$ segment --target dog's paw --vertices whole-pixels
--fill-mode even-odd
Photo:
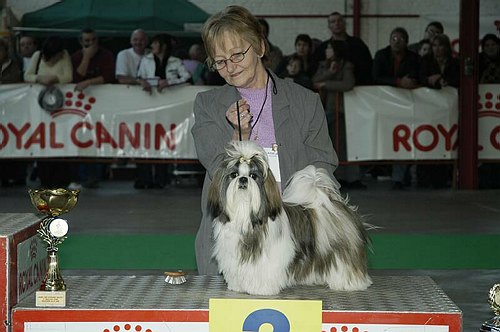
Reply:
[[[260,286],[262,287],[246,287],[245,292],[251,295],[269,296],[276,295],[280,293],[281,289],[280,287],[264,287]]]
[[[372,283],[371,278],[367,275],[360,277],[354,277],[341,279],[335,278],[327,282],[330,289],[334,290],[345,291],[358,291],[367,289]]]
[[[236,284],[232,284],[228,283],[228,290],[241,293],[246,293],[246,292],[241,286]]]

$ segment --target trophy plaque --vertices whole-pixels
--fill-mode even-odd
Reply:
[[[496,332],[500,332],[500,284],[496,284],[490,289],[488,301],[495,315],[493,318],[485,322],[481,327],[480,332],[485,332],[489,331]]]
[[[58,260],[58,245],[62,243],[67,237],[68,229],[68,224],[66,220],[59,217],[61,215],[70,211],[77,203],[79,192],[78,190],[68,190],[60,188],[58,189],[30,189],[28,190],[32,203],[39,212],[47,215],[43,218],[37,231],[42,240],[48,245],[47,249],[48,255],[48,265],[47,272],[40,286],[40,290],[36,292],[36,306],[64,307],[66,304],[66,286],[59,269]]]

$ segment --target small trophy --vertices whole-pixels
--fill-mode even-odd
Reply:
[[[48,267],[46,275],[40,286],[40,290],[36,292],[36,306],[41,306],[64,307],[66,304],[66,286],[59,270],[57,254],[58,250],[57,246],[65,240],[68,229],[68,224],[66,220],[58,217],[61,215],[70,211],[77,204],[79,190],[57,189],[30,189],[28,190],[32,203],[38,211],[47,215],[43,219],[37,232],[43,241],[47,243],[48,259]]]
[[[493,332],[500,332],[500,284],[496,284],[489,290],[489,297],[488,301],[495,315],[493,318],[485,322],[481,327],[480,332],[492,331]]]

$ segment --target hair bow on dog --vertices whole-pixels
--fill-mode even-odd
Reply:
[[[250,164],[251,160],[251,159],[246,158],[243,156],[242,155],[239,159],[239,163],[241,164],[245,163]]]

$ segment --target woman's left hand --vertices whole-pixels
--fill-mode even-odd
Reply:
[[[248,104],[246,100],[242,99],[238,101],[239,105],[235,103],[230,106],[226,112],[226,117],[231,124],[232,124],[234,128],[238,128],[238,122],[242,128],[248,126],[251,121],[250,105]],[[238,108],[239,112],[240,120],[238,121]]]
[[[238,136],[241,129],[242,138],[243,136],[247,140],[250,135],[251,131],[251,127],[252,115],[250,111],[250,106],[246,100],[242,99],[237,102],[231,105],[226,112],[226,118],[231,124],[235,130],[235,135]],[[238,113],[239,115],[239,121],[238,118]]]

